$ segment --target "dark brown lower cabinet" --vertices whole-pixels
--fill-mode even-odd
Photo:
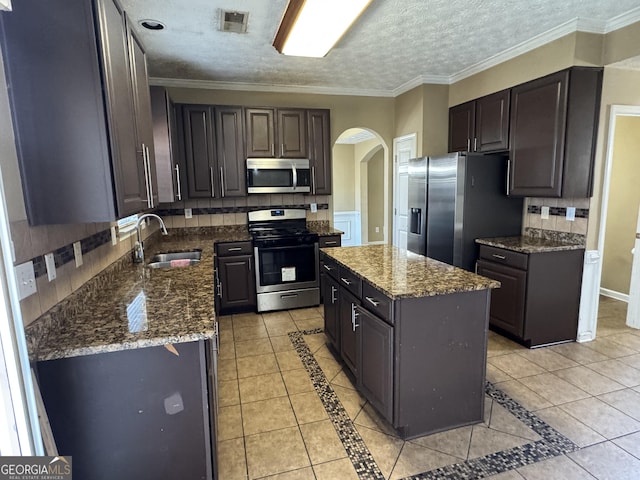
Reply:
[[[251,242],[229,242],[227,243],[217,243],[215,247],[216,251],[215,266],[215,283],[216,287],[215,304],[216,313],[224,314],[256,310],[256,291],[253,264],[252,246]]]
[[[503,286],[492,292],[490,311],[490,326],[531,347],[576,340],[584,253],[583,249],[573,250],[527,253],[522,253],[496,247],[480,245],[480,258],[477,264],[479,274],[500,281]]]
[[[355,308],[360,303],[359,299],[343,287],[340,287],[338,301],[339,306],[340,332],[340,353],[343,360],[352,373],[357,379],[358,373],[359,337],[360,331],[354,315]]]
[[[391,421],[393,417],[393,338],[394,328],[360,306],[355,306],[356,317],[360,331],[359,387],[370,402],[382,415],[386,420]]]
[[[38,382],[59,454],[73,456],[74,479],[135,480],[146,478],[167,478],[216,479],[216,417],[215,341],[198,341],[173,345],[179,356],[161,346],[127,350],[39,362],[37,366]]]
[[[340,333],[338,293],[339,287],[338,283],[330,276],[325,274],[321,275],[322,283],[322,288],[324,303],[324,332],[327,337],[336,351],[340,351]]]

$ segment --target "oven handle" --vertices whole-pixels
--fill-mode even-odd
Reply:
[[[294,298],[298,296],[299,295],[294,293],[292,294],[284,294],[279,297],[283,299],[288,298]]]
[[[301,244],[297,245],[283,246],[263,247],[259,245],[255,245],[258,250],[258,254],[264,251],[274,251],[290,249],[291,249],[314,248],[316,244]]]

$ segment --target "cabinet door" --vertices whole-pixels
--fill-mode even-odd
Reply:
[[[357,319],[360,325],[360,341],[359,386],[364,395],[383,416],[388,421],[392,422],[393,392],[393,327],[361,307],[356,307]]]
[[[524,319],[527,273],[526,271],[495,263],[479,260],[477,264],[478,268],[478,274],[501,282],[501,288],[491,290],[490,323],[522,339],[524,331]]]
[[[341,286],[339,292],[339,309],[340,331],[340,350],[341,356],[346,365],[357,378],[358,374],[358,351],[359,325],[354,314],[355,306],[360,303],[357,297]]]
[[[275,126],[274,109],[245,108],[246,132],[246,153],[248,158],[272,158],[276,156],[275,147]]]
[[[511,168],[510,173],[510,194],[520,196],[533,196],[560,197],[562,188],[563,160],[565,141],[568,71],[562,71],[513,88],[511,96],[510,145]]]
[[[322,274],[322,284],[324,308],[324,331],[327,337],[331,342],[338,352],[340,350],[340,334],[338,294],[339,285],[332,277],[327,274]]]
[[[240,256],[222,257],[217,257],[217,272],[219,284],[218,289],[220,312],[226,312],[239,309],[247,309],[256,305],[255,280],[252,274],[252,266],[253,256],[241,255]]]
[[[147,207],[152,208],[158,204],[158,197],[157,174],[156,170],[151,103],[145,49],[128,24],[127,28],[134,100],[134,104],[136,116],[136,129],[137,147],[143,154],[143,163],[139,164],[140,184],[140,189],[145,193],[144,197],[147,201]]]
[[[216,182],[217,176],[215,172],[213,128],[213,108],[205,105],[183,105],[183,131],[185,160],[187,172],[187,181],[189,198],[211,197],[216,198]]]
[[[247,195],[246,178],[246,160],[244,150],[244,127],[242,107],[215,107],[215,116],[217,158],[218,172],[220,176],[221,197],[235,197]]]
[[[158,201],[164,203],[171,203],[182,199],[181,173],[179,160],[176,115],[174,106],[165,88],[157,86],[150,87],[153,124],[154,147],[157,182],[158,186]]]
[[[475,133],[473,141],[473,150],[476,152],[488,152],[508,150],[509,142],[509,120],[510,90],[505,90],[491,95],[486,96],[476,100],[476,110]]]
[[[330,137],[330,114],[329,110],[307,110],[308,139],[308,149],[310,165],[312,173],[312,194],[325,195],[330,195],[332,192],[332,151]]]
[[[113,164],[115,175],[115,186],[119,216],[124,216],[138,212],[147,206],[146,192],[141,174],[144,170],[143,150],[137,145],[134,101],[133,97],[125,21],[125,15],[120,5],[112,0],[98,0],[97,4],[99,15],[100,35],[107,100],[107,106]]]
[[[298,109],[277,109],[277,126],[278,146],[279,150],[277,154],[280,158],[307,158],[307,140],[306,111]]]
[[[474,135],[475,125],[475,102],[472,101],[449,108],[449,152],[470,151],[473,146],[471,143]]]

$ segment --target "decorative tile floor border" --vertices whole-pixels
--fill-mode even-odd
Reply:
[[[537,441],[463,462],[457,463],[407,477],[405,480],[429,480],[444,479],[448,480],[473,479],[480,479],[578,450],[579,447],[489,382],[486,382],[485,393],[543,439]],[[309,374],[315,389],[346,450],[347,454],[360,478],[364,480],[384,480],[384,476],[320,367],[305,341],[303,336],[322,333],[324,329],[318,328],[312,330],[289,332],[289,337],[305,368]]]

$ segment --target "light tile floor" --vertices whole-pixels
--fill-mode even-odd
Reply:
[[[625,327],[626,304],[602,296],[600,305],[597,341],[581,344],[573,343],[529,350],[490,331],[488,351],[487,380],[571,441],[579,448],[575,451],[488,477],[498,480],[575,479],[640,479],[640,331]],[[322,308],[312,308],[275,313],[234,315],[220,318],[221,344],[219,363],[218,459],[220,480],[251,479],[307,479],[328,480],[357,479],[358,475],[288,333],[292,331],[323,328]],[[484,423],[407,441],[401,440],[356,391],[341,365],[326,347],[323,333],[303,335],[306,344],[384,477],[390,479],[405,478],[448,465],[480,458],[492,453],[526,446],[540,440],[540,436],[520,421],[496,400],[486,396]]]

